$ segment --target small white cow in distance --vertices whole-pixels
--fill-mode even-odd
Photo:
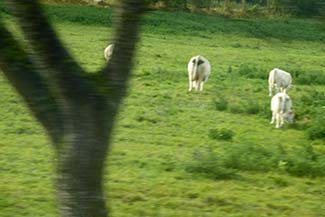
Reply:
[[[111,44],[107,46],[104,51],[104,56],[106,60],[106,61],[110,61],[109,60],[113,52],[114,46],[114,44]]]
[[[290,97],[285,93],[284,92],[282,93],[278,93],[272,97],[271,104],[272,118],[270,124],[273,124],[275,120],[276,122],[276,128],[280,128],[284,123],[284,121],[293,122],[294,118],[294,114],[292,110],[292,101]]]
[[[204,82],[206,82],[207,81],[211,71],[211,66],[208,60],[202,56],[198,55],[199,56],[192,57],[189,62],[188,65],[189,85],[189,91],[191,91],[193,87],[194,87],[196,91],[198,90],[202,91],[203,89]]]
[[[270,71],[268,80],[269,84],[269,96],[272,96],[272,90],[274,86],[276,89],[276,93],[280,92],[279,91],[287,93],[288,91],[291,87],[292,78],[290,73],[287,72],[276,68],[274,68],[274,69]]]

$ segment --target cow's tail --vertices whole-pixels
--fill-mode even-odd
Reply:
[[[275,77],[276,69],[274,69],[270,71],[268,80],[269,86],[269,96],[272,96],[272,90],[274,86],[275,82]]]
[[[199,59],[197,56],[193,61],[192,76],[192,81],[194,81],[198,80],[198,63]]]
[[[273,69],[269,74],[269,78],[268,79],[269,85],[274,85],[275,81],[275,75],[276,77],[275,73],[276,75],[276,69]]]

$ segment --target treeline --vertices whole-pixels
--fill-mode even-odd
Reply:
[[[287,13],[300,16],[320,16],[324,11],[321,9],[325,6],[324,0],[147,0],[152,4],[163,6],[167,8],[173,8],[191,11],[195,11],[204,9],[207,10],[226,13],[230,14],[238,12],[243,13],[247,13],[256,14],[261,13],[278,14],[282,14]]]
[[[325,17],[325,0],[145,0],[153,9],[171,9],[182,10],[190,12],[199,12],[197,11],[227,15],[262,15],[294,15],[298,16],[321,17],[319,16]],[[104,5],[114,5],[118,4],[119,0],[40,0],[49,3],[49,2],[64,3],[80,3]]]

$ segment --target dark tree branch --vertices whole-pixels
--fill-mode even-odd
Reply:
[[[41,6],[37,0],[7,0],[19,22],[24,32],[36,53],[39,54],[39,58],[51,69],[47,71],[54,81],[54,84],[58,87],[64,98],[75,101],[82,101],[94,96],[96,93],[94,85],[89,80],[84,78],[87,76],[84,71],[76,62],[64,47],[43,12]]]
[[[48,85],[44,82],[43,78],[38,74],[36,69],[31,60],[23,49],[19,45],[5,27],[1,21],[0,23],[0,67],[7,78],[26,102],[39,122],[45,127],[54,143],[55,145],[60,139],[60,135],[62,135],[62,116],[55,98],[49,89]]]
[[[143,1],[135,0],[127,0],[122,2],[120,9],[119,17],[117,18],[118,22],[116,25],[116,30],[114,44],[114,51],[112,57],[109,62],[107,66],[101,71],[100,76],[102,76],[109,93],[111,103],[115,103],[118,104],[121,98],[125,95],[127,83],[133,63],[133,59],[136,48],[136,43],[138,40],[138,35],[140,28],[139,29],[142,14],[145,12],[145,4]]]
[[[6,73],[10,81],[25,98],[32,110],[42,110],[39,114],[35,112],[45,127],[52,128],[45,124],[53,124],[54,129],[59,126],[59,138],[54,142],[58,147],[58,167],[57,186],[59,197],[61,216],[70,217],[90,216],[107,217],[107,211],[102,182],[104,169],[104,164],[120,103],[126,91],[139,31],[140,19],[145,7],[144,2],[139,0],[122,0],[116,31],[114,53],[108,66],[95,75],[87,75],[72,58],[61,44],[54,31],[43,14],[38,1],[34,0],[7,0],[13,7],[22,28],[38,57],[47,67],[43,74],[35,73],[33,62],[28,59],[26,54],[5,28],[0,29],[0,43],[3,39],[7,39],[0,46],[0,53],[2,50],[4,55],[0,55],[1,66]],[[52,116],[48,117],[52,112],[41,109],[53,104],[50,100],[54,99],[48,89],[55,93],[59,102],[55,107],[47,107],[56,111]],[[47,87],[43,80],[51,84]],[[15,52],[10,54],[10,50]],[[52,121],[44,121],[48,119]]]

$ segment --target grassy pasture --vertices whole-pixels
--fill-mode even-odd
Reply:
[[[317,115],[324,114],[325,67],[325,31],[318,20],[281,19],[233,19],[175,12],[151,12],[144,21],[143,32],[136,59],[136,64],[127,97],[124,102],[118,121],[111,151],[107,164],[107,173],[105,180],[108,201],[113,216],[126,217],[145,216],[166,217],[191,216],[195,217],[236,216],[324,216],[325,184],[325,148],[323,139],[308,140],[307,130],[316,122]],[[0,217],[23,216],[57,216],[55,194],[53,185],[55,158],[43,130],[31,116],[21,100],[1,74],[0,79],[0,155]],[[94,7],[47,6],[47,11],[63,41],[81,65],[92,73],[104,65],[103,50],[112,38],[112,12]],[[279,130],[270,125],[269,99],[266,79],[269,70],[275,67],[282,68],[293,73],[295,87],[290,93],[298,116],[296,124]],[[186,66],[190,57],[199,54],[207,57],[212,65],[212,73],[202,93],[187,93],[188,86]],[[6,22],[21,37],[6,9],[0,7],[1,16],[7,17]],[[222,139],[219,132],[231,134],[231,139]]]

